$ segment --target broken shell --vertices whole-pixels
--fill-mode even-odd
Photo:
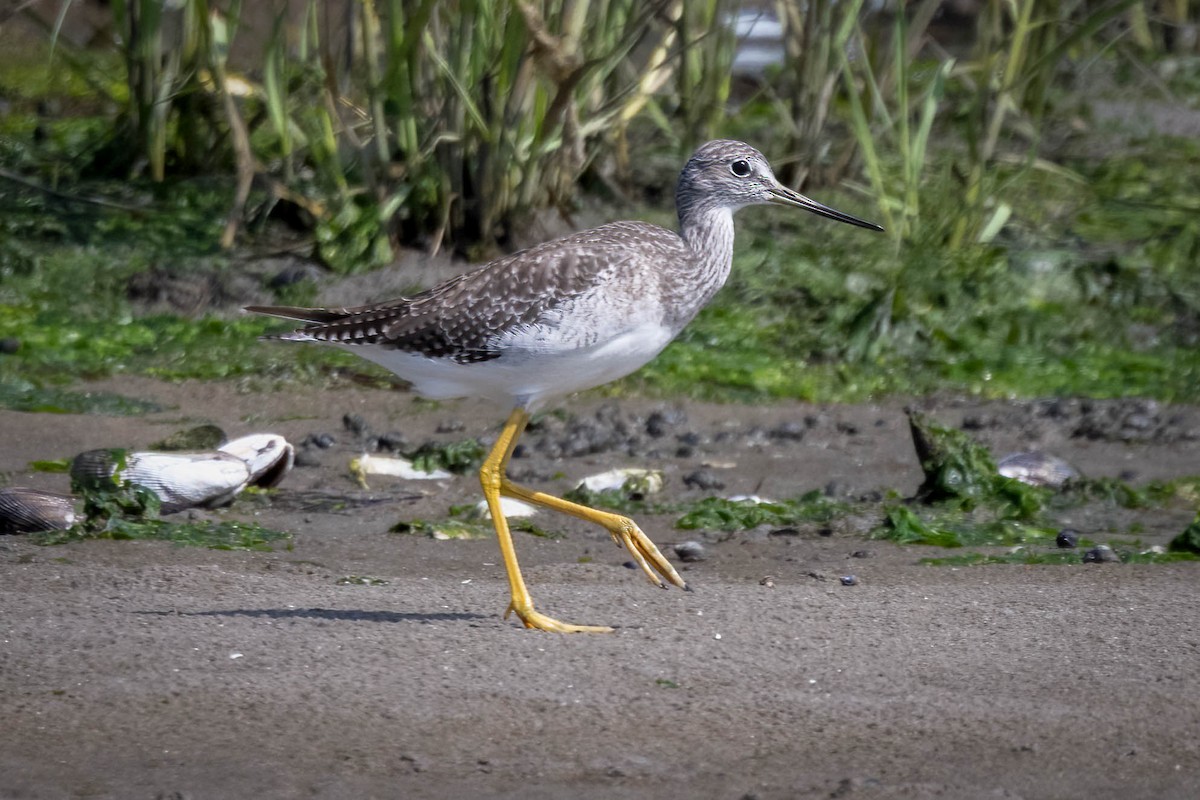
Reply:
[[[586,477],[576,487],[594,492],[619,490],[643,495],[656,493],[662,490],[664,482],[663,473],[659,470],[654,470],[635,468],[624,468],[611,470]]]
[[[738,494],[725,498],[730,502],[742,502],[756,504],[773,504],[775,501],[753,494],[748,495],[744,494]]]
[[[1069,480],[1080,478],[1080,472],[1064,459],[1038,451],[1011,453],[997,462],[997,469],[1000,475],[1017,480],[1030,485],[1044,487],[1059,488]]]
[[[412,461],[403,458],[374,456],[364,454],[350,461],[350,471],[364,489],[369,489],[366,480],[366,475],[379,475],[395,477],[408,480],[448,479],[454,477],[451,473],[438,469],[430,471],[423,471],[415,468]]]
[[[500,502],[503,515],[507,518],[525,518],[534,516],[538,510],[537,506],[512,497],[501,497]],[[481,501],[472,509],[471,518],[481,520],[491,520],[492,516],[486,501]]]
[[[73,460],[70,471],[73,478],[84,486],[116,486],[115,479],[142,486],[160,497],[162,514],[197,506],[215,507],[228,502],[250,482],[250,469],[242,459],[224,452],[208,453],[167,453],[137,452],[128,454],[123,468],[118,471],[114,458],[114,451],[102,449],[83,452]]]
[[[68,529],[76,520],[72,497],[23,487],[9,487],[0,489],[0,534],[15,534]]]
[[[245,462],[250,473],[250,485],[266,488],[277,486],[291,469],[294,463],[295,449],[283,436],[263,433],[245,436],[231,441],[219,447],[217,451],[234,456]]]

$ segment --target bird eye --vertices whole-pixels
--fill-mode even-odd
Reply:
[[[752,170],[749,162],[743,159],[739,159],[731,163],[730,168],[731,173],[738,177],[746,177],[750,175]]]

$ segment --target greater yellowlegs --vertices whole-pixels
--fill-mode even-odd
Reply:
[[[652,583],[666,589],[663,578],[686,590],[684,581],[632,519],[571,502],[515,484],[506,477],[506,467],[530,414],[548,401],[625,376],[653,359],[688,323],[724,283],[730,273],[734,235],[733,211],[754,204],[779,204],[801,208],[831,219],[875,230],[882,228],[821,204],[781,185],[760,152],[739,141],[719,140],[700,146],[684,167],[675,190],[680,233],[642,222],[617,222],[563,237],[494,261],[412,297],[350,308],[249,307],[250,311],[308,322],[309,326],[272,338],[343,346],[399,375],[424,397],[439,399],[480,396],[513,409],[480,471],[482,489],[492,515],[510,585],[509,612],[515,612],[526,627],[559,632],[606,632],[612,628],[566,624],[536,611],[521,574],[500,498],[505,495],[602,525],[628,551]]]

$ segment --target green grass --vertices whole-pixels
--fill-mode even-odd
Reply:
[[[723,291],[656,361],[605,391],[755,402],[785,399],[840,403],[947,391],[987,397],[1066,395],[1101,397],[1137,395],[1187,403],[1200,398],[1200,218],[1189,178],[1200,168],[1200,146],[1160,137],[1140,142],[1133,152],[1090,163],[1069,164],[1083,179],[1078,184],[1034,174],[1013,190],[1014,216],[1001,237],[989,244],[947,248],[932,225],[922,240],[897,243],[890,238],[779,209],[748,209],[740,214],[734,272]],[[215,246],[233,187],[214,178],[156,187],[135,183],[71,182],[69,192],[104,197],[142,210],[128,211],[68,202],[18,186],[0,199],[0,337],[20,340],[18,353],[0,356],[0,403],[10,408],[137,413],[136,399],[74,396],[68,383],[126,373],[180,379],[237,379],[265,387],[293,381],[336,383],[337,371],[387,383],[387,376],[369,364],[332,348],[281,346],[256,341],[263,332],[281,330],[280,322],[230,313],[193,317],[147,312],[127,295],[130,280],[151,269],[184,275],[238,270],[238,264]],[[959,189],[945,165],[932,165],[923,187],[923,215],[950,220]],[[41,164],[71,150],[71,122],[63,122],[62,144],[28,152],[0,136],[0,149]],[[862,199],[818,189],[821,200],[869,216]],[[672,225],[669,210],[639,215]],[[312,285],[289,291],[312,299]]]
[[[1200,256],[1200,207],[1187,178],[1200,168],[1200,149],[1194,143],[1163,139],[1147,142],[1132,164],[1123,156],[1077,167],[1084,185],[1031,176],[1004,236],[990,244],[948,249],[935,235],[897,245],[887,237],[779,211],[748,209],[739,215],[740,234],[733,275],[726,287],[678,340],[636,377],[637,385],[662,393],[684,393],[711,399],[795,398],[822,402],[857,401],[888,394],[919,395],[948,389],[988,397],[1079,395],[1103,398],[1134,395],[1186,402],[1200,400],[1200,274],[1192,267]],[[953,178],[935,172],[925,184],[926,203],[952,204],[956,196]],[[821,198],[858,214],[853,200],[834,196]]]
[[[291,534],[268,529],[255,523],[224,521],[177,522],[163,519],[115,519],[103,529],[91,530],[78,526],[62,531],[50,531],[31,534],[31,540],[40,545],[55,545],[95,539],[164,541],[183,546],[195,546],[221,550],[243,550],[271,551],[273,542],[283,541],[290,546]]]
[[[696,504],[676,521],[676,527],[685,530],[702,529],[728,531],[748,530],[763,525],[779,527],[828,522],[848,512],[851,507],[847,504],[832,500],[816,490],[796,499],[773,502],[734,501],[716,497],[706,498]]]

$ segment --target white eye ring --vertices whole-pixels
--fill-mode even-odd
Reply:
[[[735,176],[743,178],[750,176],[752,172],[751,166],[747,160],[743,159],[738,159],[730,164],[730,172]]]

